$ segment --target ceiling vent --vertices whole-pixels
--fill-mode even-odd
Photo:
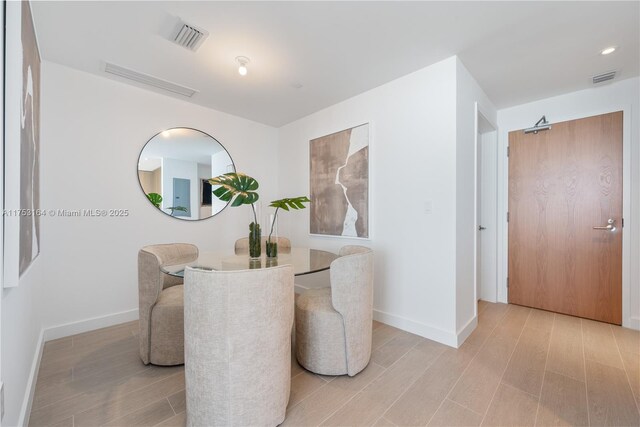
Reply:
[[[135,71],[110,63],[106,63],[105,72],[111,74],[131,80],[140,83],[174,93],[189,97],[193,96],[197,91],[193,89],[183,86],[155,77]]]
[[[208,32],[197,27],[179,20],[175,30],[172,36],[172,41],[177,44],[185,48],[195,52],[209,36]]]
[[[610,71],[612,72],[603,73],[592,77],[592,83],[595,85],[603,83],[607,81],[613,80],[616,76],[617,72],[615,71]]]

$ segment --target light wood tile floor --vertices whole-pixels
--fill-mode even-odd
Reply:
[[[371,364],[354,378],[319,376],[303,370],[293,358],[291,397],[284,425],[468,426],[529,425],[639,426],[640,419],[640,333],[615,326],[522,307],[479,302],[479,326],[461,348],[456,350],[377,322],[373,326],[373,348]],[[137,323],[133,322],[45,343],[30,420],[30,426],[184,426],[185,419],[184,367],[143,366],[138,357]]]

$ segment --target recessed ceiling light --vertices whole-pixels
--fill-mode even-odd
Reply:
[[[616,50],[616,48],[615,46],[611,46],[611,47],[606,48],[601,51],[601,55],[608,55],[612,53]]]
[[[170,136],[170,131],[168,130],[166,130],[162,132],[162,136],[166,138]]]
[[[249,58],[248,58],[244,56],[239,56],[235,58],[239,66],[238,69],[238,73],[242,76],[246,76],[248,71],[246,65],[250,62]]]

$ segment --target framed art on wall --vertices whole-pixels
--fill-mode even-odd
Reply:
[[[40,252],[40,67],[41,61],[29,2],[6,2],[5,65],[5,73],[4,198],[4,226],[3,287],[14,287],[18,285],[19,279],[29,268]]]
[[[368,239],[370,234],[369,207],[369,161],[370,127],[369,123],[364,124],[311,140],[309,144],[310,162],[310,233],[314,235],[336,236]]]

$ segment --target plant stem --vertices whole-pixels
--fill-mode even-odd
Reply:
[[[257,224],[257,217],[255,208],[254,203],[251,203],[252,211],[253,209],[254,220],[254,224],[258,225]]]
[[[280,207],[278,207],[275,212],[274,217],[272,222],[270,231],[268,239],[269,244],[272,241],[270,240],[273,233],[274,227],[276,221],[279,208]]]

